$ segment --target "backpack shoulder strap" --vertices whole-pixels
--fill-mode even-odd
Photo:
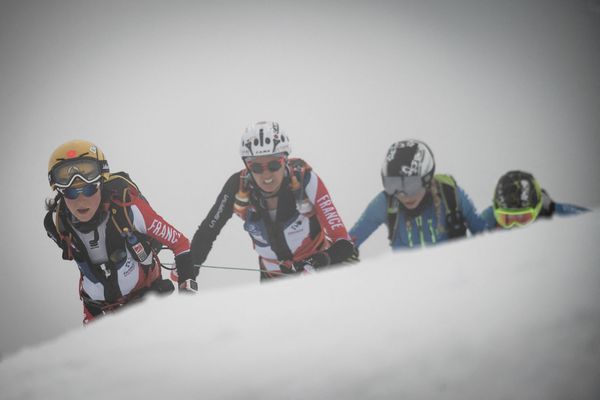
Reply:
[[[44,226],[48,236],[63,250],[62,257],[65,260],[73,260],[73,254],[71,246],[72,236],[65,228],[64,222],[62,219],[63,213],[62,208],[64,207],[58,195],[55,199],[55,204],[52,209],[49,209],[44,218]]]
[[[104,186],[105,190],[109,192],[113,192],[119,194],[125,189],[131,190],[137,194],[141,194],[139,188],[132,180],[127,173],[123,172],[110,173],[109,178],[104,181]]]
[[[158,253],[163,247],[159,241],[151,238],[136,231],[133,221],[133,215],[130,207],[132,204],[132,195],[140,197],[143,201],[147,201],[140,192],[139,188],[126,172],[117,172],[110,175],[105,182],[105,189],[109,197],[109,211],[111,220],[120,235],[124,237],[132,234],[136,234],[140,240],[147,242],[150,247]]]
[[[388,239],[391,245],[395,238],[399,211],[398,206],[398,200],[395,199],[395,196],[385,193],[386,198],[387,212]]]
[[[109,177],[104,183],[104,189],[108,196],[110,217],[119,234],[124,235],[124,232],[133,232],[134,228],[130,213],[129,206],[131,202],[130,192],[139,193],[139,189],[136,184],[132,181],[128,174],[124,172],[111,173]]]
[[[110,218],[119,233],[123,236],[128,232],[132,232],[135,231],[133,222],[130,215],[130,210],[128,206],[131,202],[131,198],[129,194],[129,188],[124,188],[117,198],[111,199],[109,210],[110,210]]]
[[[296,202],[296,207],[299,213],[309,215],[313,212],[313,206],[310,202],[305,194],[305,180],[306,174],[312,172],[312,167],[304,160],[298,158],[288,159],[288,164],[290,172],[290,186]]]
[[[441,191],[442,198],[446,207],[446,213],[458,209],[458,198],[456,190],[457,185],[456,180],[450,175],[437,174],[434,178],[439,184]]]
[[[440,189],[440,193],[446,209],[446,224],[449,237],[452,238],[462,237],[466,236],[466,227],[464,217],[459,207],[459,202],[458,197],[456,180],[450,175],[436,174],[434,179]]]

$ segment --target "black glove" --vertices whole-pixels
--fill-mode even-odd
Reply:
[[[358,250],[351,241],[344,239],[340,239],[333,244],[330,248],[326,250],[327,254],[329,255],[331,260],[331,264],[341,264],[354,263],[359,261],[359,254]]]
[[[287,275],[294,274],[300,272],[292,265],[280,264],[279,267],[282,273],[283,274]]]
[[[356,263],[360,262],[359,253],[359,249],[356,247],[354,247],[352,254],[349,258],[344,261],[346,263]]]
[[[326,252],[318,252],[307,258],[298,262],[305,265],[309,265],[317,269],[330,265],[331,260],[329,254]]]
[[[325,252],[319,252],[305,259],[295,262],[290,266],[283,264],[280,265],[280,269],[284,274],[305,273],[314,273],[316,269],[329,265],[330,261],[329,255]]]
[[[154,281],[150,286],[150,290],[161,294],[169,294],[174,291],[174,286],[173,282],[169,279],[161,279],[159,278]]]
[[[181,285],[184,282],[189,279],[195,280],[199,272],[199,267],[194,266],[192,263],[192,258],[190,252],[179,254],[179,255],[175,257],[175,262],[178,276],[178,280]]]

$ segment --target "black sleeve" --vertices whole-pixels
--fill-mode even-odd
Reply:
[[[213,243],[226,223],[232,216],[235,196],[239,188],[240,178],[240,173],[236,172],[228,180],[217,198],[215,203],[195,233],[193,237],[191,245],[192,259],[195,265],[203,264],[212,248]]]

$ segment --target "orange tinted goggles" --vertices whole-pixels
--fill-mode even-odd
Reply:
[[[524,226],[529,224],[535,220],[539,212],[532,208],[528,209],[515,211],[511,210],[498,209],[494,210],[494,214],[497,222],[501,227],[506,228],[510,228],[514,226]]]

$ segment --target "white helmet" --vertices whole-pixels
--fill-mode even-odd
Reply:
[[[268,155],[282,153],[288,155],[291,151],[289,140],[286,134],[280,131],[278,123],[270,121],[261,121],[247,127],[241,139],[240,154],[242,158],[248,157]]]

